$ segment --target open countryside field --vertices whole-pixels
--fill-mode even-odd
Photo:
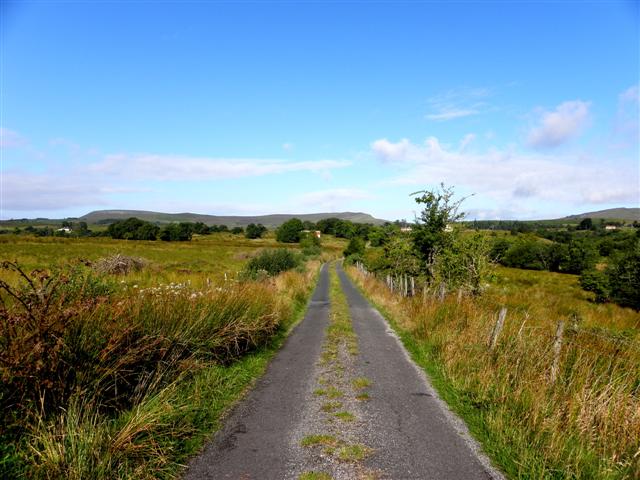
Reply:
[[[298,259],[294,270],[254,280],[238,276],[249,260],[267,250],[283,251],[283,245],[271,239],[248,240],[228,234],[216,234],[186,242],[153,242],[114,240],[103,238],[41,238],[5,235],[0,240],[0,259],[19,264],[21,271],[5,263],[0,276],[3,306],[0,327],[2,382],[0,400],[4,413],[0,430],[0,476],[4,478],[173,478],[182,470],[184,460],[195,454],[219,424],[220,416],[241,396],[249,384],[262,373],[293,325],[300,319],[319,270],[319,257]],[[122,274],[106,273],[94,270],[100,259],[118,254],[146,260],[141,269]],[[335,257],[344,241],[327,238],[323,258]],[[298,245],[287,245],[295,252]]]
[[[148,266],[140,271],[127,274],[126,279],[127,283],[137,283],[141,286],[147,286],[163,283],[190,282],[195,289],[205,286],[208,280],[216,285],[235,278],[249,258],[264,249],[284,248],[299,249],[298,244],[285,244],[277,242],[272,235],[257,239],[248,240],[239,235],[233,235],[229,233],[215,233],[204,236],[195,235],[191,242],[133,241],[116,240],[105,237],[68,238],[60,237],[39,237],[8,235],[0,236],[0,257],[4,260],[16,261],[27,271],[39,268],[58,268],[84,260],[94,262],[102,258],[117,254],[138,258],[148,262]],[[340,255],[346,244],[345,240],[327,236],[323,240],[323,250],[328,257]]]

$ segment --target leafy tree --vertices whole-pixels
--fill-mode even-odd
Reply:
[[[595,230],[595,226],[591,218],[585,218],[578,224],[577,229],[578,230]]]
[[[493,264],[490,259],[491,244],[488,238],[480,232],[472,235],[458,234],[452,236],[452,240],[442,250],[437,253],[437,260],[434,266],[434,277],[436,281],[445,283],[449,289],[461,288],[475,295],[481,294],[484,284],[493,270]]]
[[[106,231],[108,235],[115,239],[140,240],[156,240],[158,234],[161,229],[157,226],[134,217],[132,217],[126,220],[120,221],[110,224]]]
[[[415,198],[416,203],[423,205],[423,209],[417,218],[412,230],[412,239],[415,250],[427,267],[427,272],[430,277],[430,269],[434,262],[436,252],[446,246],[449,241],[450,237],[447,227],[460,220],[465,216],[457,210],[464,199],[453,201],[454,189],[441,184],[439,189],[431,191],[419,191],[411,195],[420,195]]]
[[[276,237],[277,241],[285,243],[295,243],[300,241],[300,236],[303,229],[302,221],[297,218],[292,218],[281,225],[276,231]]]
[[[623,306],[627,306],[640,311],[640,238],[636,237],[635,243],[625,252],[615,256],[605,271],[609,282],[611,300]]]
[[[232,227],[231,232],[233,234],[242,234],[244,233],[244,229],[241,227],[238,226],[233,228]]]
[[[164,241],[189,241],[192,239],[193,229],[193,224],[189,223],[182,222],[180,223],[173,223],[168,225],[164,228],[160,234],[160,239]]]
[[[365,243],[363,239],[359,237],[352,237],[343,253],[344,257],[348,257],[352,255],[363,255],[365,250]]]
[[[263,237],[261,236],[268,230],[262,224],[258,224],[250,223],[245,230],[245,237],[249,239],[255,239]]]

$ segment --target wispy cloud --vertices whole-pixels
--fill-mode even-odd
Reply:
[[[559,105],[552,111],[543,111],[540,115],[538,125],[531,129],[527,138],[527,144],[535,148],[547,148],[556,147],[578,136],[587,124],[589,119],[589,113],[590,103],[578,100],[564,102]]]
[[[236,159],[147,154],[119,154],[106,156],[103,161],[91,164],[87,168],[88,172],[105,175],[125,177],[130,180],[140,179],[166,181],[179,180],[185,180],[189,181],[251,177],[294,172],[301,172],[322,173],[333,169],[346,167],[350,165],[348,161],[329,160],[307,161],[297,161],[291,162],[275,159]]]
[[[348,208],[349,204],[355,201],[364,200],[368,200],[374,198],[369,192],[358,188],[339,188],[335,189],[329,189],[309,192],[302,195],[297,199],[303,206],[312,207],[317,211],[321,209],[332,211]]]
[[[17,132],[0,126],[0,148],[13,148],[22,146],[27,143],[25,138]]]
[[[638,188],[639,172],[633,161],[621,161],[616,164],[590,157],[563,156],[546,154],[527,154],[512,150],[489,150],[482,153],[467,153],[462,149],[457,150],[442,145],[436,137],[428,137],[423,144],[415,144],[404,138],[395,144],[384,138],[371,143],[372,152],[384,163],[392,162],[401,172],[387,182],[394,185],[432,185],[443,181],[469,190],[495,200],[501,205],[534,200],[553,202],[562,202],[572,205],[585,204],[602,204],[614,202],[636,203],[640,201]]]
[[[432,97],[427,100],[430,112],[425,115],[425,118],[435,121],[445,121],[480,114],[488,105],[484,99],[490,95],[490,90],[483,88],[463,88],[459,89],[453,89]]]
[[[639,85],[633,85],[618,95],[618,111],[614,122],[613,137],[614,148],[633,148],[637,149],[638,143],[640,143],[640,100]]]

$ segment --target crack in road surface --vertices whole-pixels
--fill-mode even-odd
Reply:
[[[201,454],[191,461],[185,475],[186,480],[219,479],[266,480],[295,479],[429,479],[448,480],[504,478],[492,465],[469,434],[464,423],[451,413],[431,386],[424,372],[415,365],[393,331],[384,319],[357,290],[338,266],[339,285],[348,304],[347,322],[340,327],[346,334],[333,341],[330,326],[339,307],[330,302],[329,266],[324,265],[304,320],[296,327],[255,386],[230,413],[224,425]]]

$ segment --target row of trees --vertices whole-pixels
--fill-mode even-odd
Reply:
[[[173,223],[162,227],[152,223],[133,217],[126,220],[116,222],[109,225],[106,231],[106,235],[115,239],[138,240],[154,240],[159,239],[165,241],[190,241],[194,234],[206,235],[215,232],[229,232],[233,234],[244,234],[246,238],[253,239],[262,237],[267,230],[262,224],[253,224],[248,225],[246,231],[241,227],[235,227],[230,230],[224,225],[210,227],[201,222],[194,223],[188,222]]]

